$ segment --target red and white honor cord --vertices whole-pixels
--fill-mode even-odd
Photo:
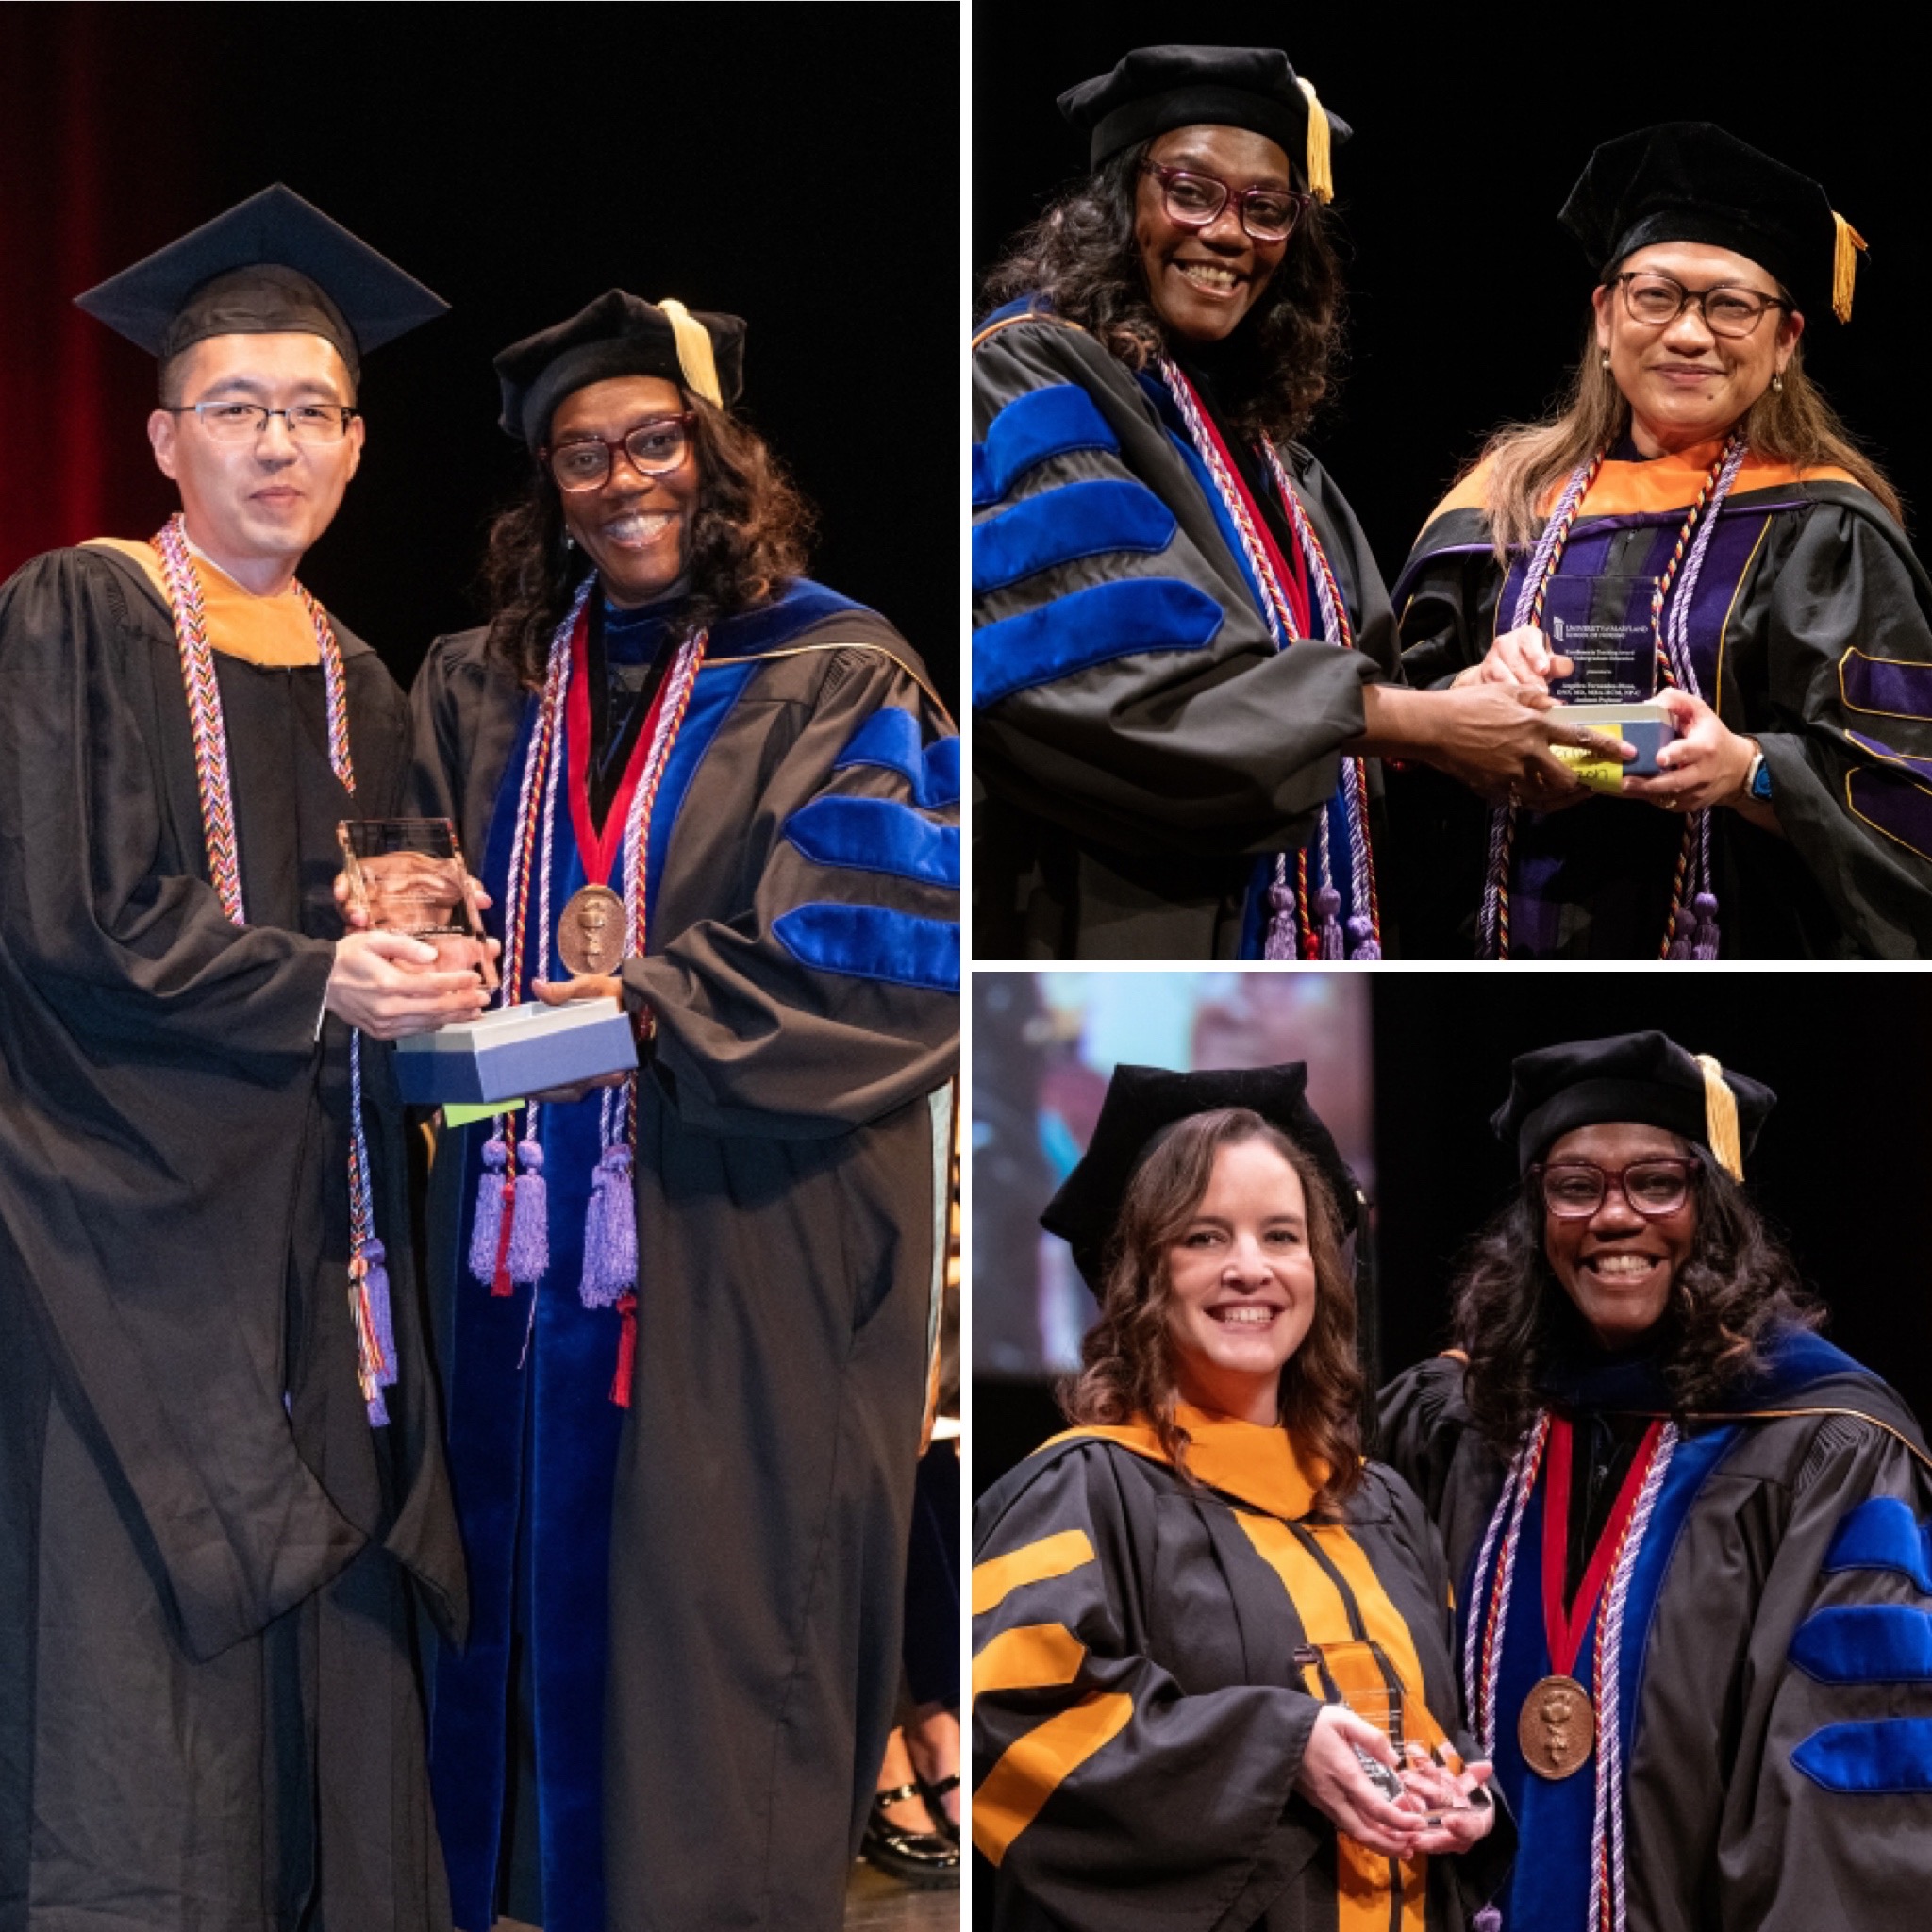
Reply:
[[[217,674],[208,634],[203,591],[181,512],[175,513],[150,541],[158,553],[178,648],[193,746],[205,847],[211,881],[226,916],[237,925],[246,924],[230,760]],[[375,1239],[371,1166],[361,1105],[360,1034],[351,1032],[352,1129],[349,1160],[351,1227],[350,1290],[352,1321],[358,1337],[358,1378],[373,1425],[388,1421],[381,1391],[397,1378],[386,1294],[381,1243]],[[313,625],[325,688],[330,767],[346,792],[354,797],[356,785],[350,744],[345,676],[340,647],[324,608],[300,583],[291,583]]]

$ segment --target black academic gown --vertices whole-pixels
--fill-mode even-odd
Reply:
[[[1709,814],[1724,958],[1917,958],[1932,945],[1932,584],[1900,527],[1870,493],[1840,472],[1807,473],[1749,458],[1722,508],[1689,614],[1689,638],[1704,693],[1730,730],[1755,738],[1764,751],[1781,838],[1722,808]],[[1596,796],[1554,814],[1518,814],[1511,957],[1656,958],[1665,930],[1684,820],[1634,802]],[[1477,471],[1431,516],[1393,590],[1409,681],[1437,686],[1482,658],[1495,634],[1509,628],[1524,563],[1497,568]],[[1483,889],[1490,809],[1437,774],[1413,769],[1392,783],[1390,893],[1404,904],[1404,945],[1412,957],[1470,957]],[[1565,575],[1662,574],[1714,448],[1653,461],[1607,460],[1574,526],[1559,567]]]
[[[450,1919],[428,1794],[413,1631],[415,1604],[459,1629],[465,1595],[425,1341],[414,1293],[399,1120],[382,1051],[364,1049],[378,1230],[387,1245],[399,1364],[388,1427],[372,1431],[359,1392],[347,1292],[348,1034],[333,1017],[317,1027],[340,922],[331,900],[340,818],[394,809],[406,785],[409,730],[404,701],[373,651],[340,627],[358,790],[353,807],[329,767],[321,669],[266,669],[218,654],[249,925],[232,926],[208,880],[187,709],[170,615],[136,565],[90,548],[35,558],[0,591],[0,1926],[10,1932],[441,1931]]]
[[[989,1924],[1005,1932],[1424,1932],[1461,1926],[1504,1881],[1515,1842],[1507,1815],[1464,1857],[1393,1862],[1349,1841],[1294,1787],[1319,1707],[1295,1653],[1319,1646],[1338,1690],[1399,1677],[1411,1702],[1411,1736],[1424,1736],[1415,1701],[1464,1749],[1449,1653],[1449,1588],[1439,1540],[1412,1492],[1388,1470],[1371,1462],[1341,1524],[1311,1518],[1309,1490],[1278,1430],[1183,1411],[1194,1484],[1166,1464],[1149,1429],[1074,1430],[1047,1444],[993,1486],[976,1507],[973,1585],[975,1884],[992,1896]]]
[[[908,644],[876,614],[803,582],[774,605],[717,625],[656,808],[648,956],[623,963],[626,1001],[657,1017],[639,1089],[636,1189],[640,1270],[635,1381],[614,1450],[602,1781],[537,1777],[539,1807],[602,1808],[603,1872],[545,1874],[546,1899],[567,1882],[574,1912],[599,1888],[608,1932],[833,1932],[887,1734],[899,1671],[903,1576],[936,1295],[941,1283],[957,1018],[957,742]],[[496,850],[535,702],[470,632],[435,644],[415,689],[422,801],[457,818],[470,853]],[[461,1231],[481,1124],[443,1140],[432,1172],[431,1241],[442,1357],[453,1361],[491,1317],[489,1289],[469,1275]],[[501,1761],[437,1765],[439,1803],[482,1807],[466,1817],[486,1905],[505,1813]],[[527,1511],[521,1534],[541,1536],[544,1503],[512,1458],[490,1495],[462,1496],[464,1514]],[[530,1315],[520,1291],[488,1372],[512,1384]],[[858,842],[813,804],[877,800]],[[608,1341],[589,1403],[608,1415],[618,1318],[607,1309]],[[451,1430],[476,1427],[460,1377],[451,1389]],[[539,1300],[577,1295],[560,1268],[539,1282]]]
[[[1822,1340],[1794,1332],[1782,1339],[1766,1379],[1686,1426],[1634,1564],[1622,1650],[1623,1807],[1628,1932],[1891,1932],[1923,1923],[1932,1889],[1932,1578],[1926,1534],[1932,1479],[1919,1425],[1887,1385]],[[1514,1792],[1523,1848],[1505,1905],[1505,1932],[1591,1932],[1582,1877],[1589,1871],[1595,1757],[1559,1783],[1526,1774],[1515,1740],[1523,1680],[1544,1674],[1536,1543],[1546,1474],[1540,1476],[1503,1628],[1507,1648],[1496,1720],[1498,1783]],[[1383,1453],[1413,1482],[1443,1533],[1461,1612],[1488,1608],[1496,1557],[1474,1574],[1505,1467],[1472,1430],[1459,1362],[1444,1357],[1407,1371],[1381,1394]],[[1572,1416],[1646,1408],[1644,1374],[1609,1359],[1565,1368],[1551,1400]],[[1576,1675],[1590,1678],[1593,1619]]]
[[[1235,537],[1159,382],[1134,375],[1084,330],[1017,303],[988,320],[974,350],[975,949],[978,958],[1258,958],[1268,856],[1306,845],[1339,781],[1341,746],[1363,731],[1362,683],[1399,676],[1390,606],[1368,542],[1338,487],[1305,448],[1282,452],[1331,564],[1355,634],[1353,651],[1313,638],[1276,649]]]

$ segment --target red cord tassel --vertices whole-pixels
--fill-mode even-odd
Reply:
[[[507,1174],[502,1186],[503,1208],[491,1291],[493,1297],[508,1297],[514,1289],[508,1262],[516,1213],[517,1191],[515,1179]]]
[[[632,1292],[621,1295],[616,1304],[622,1317],[616,1370],[609,1399],[617,1406],[626,1409],[630,1407],[637,1339],[636,1294]]]

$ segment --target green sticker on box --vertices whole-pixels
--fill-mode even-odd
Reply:
[[[447,1128],[454,1129],[504,1113],[513,1112],[526,1105],[522,1098],[494,1103],[446,1104],[441,1110],[444,1124]]]

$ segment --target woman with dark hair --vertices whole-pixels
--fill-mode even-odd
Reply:
[[[1117,1069],[1087,1153],[1041,1220],[1069,1241],[1102,1311],[1060,1399],[1073,1426],[988,1490],[975,1517],[974,1837],[1001,1932],[1111,1932],[1125,1925],[1187,1924],[1241,1932],[1370,1925],[1459,1926],[1500,1882],[1512,1842],[1459,1748],[1441,1546],[1409,1490],[1360,1454],[1353,1258],[1364,1206],[1352,1175],[1304,1097],[1306,1068],[1189,1074]]]
[[[550,1095],[441,1136],[431,1174],[430,1247],[456,1487],[475,1595],[470,1647],[437,1657],[431,1770],[459,1925],[480,1932],[501,1912],[560,1932],[705,1925],[831,1932],[891,1722],[931,1310],[941,1275],[958,988],[958,743],[915,655],[883,618],[803,577],[806,511],[761,441],[738,414],[743,324],[613,291],[498,358],[506,427],[532,452],[526,492],[491,532],[489,626],[436,643],[415,691],[422,808],[454,818],[492,899],[506,1004],[613,996],[637,1022],[641,1070],[615,1088]]]
[[[1464,1703],[1521,1832],[1522,1851],[1501,1908],[1507,1932],[1699,1932],[1893,1927],[1917,1922],[1932,1882],[1932,1701],[1924,1596],[1932,1592],[1923,1520],[1932,1505],[1932,1468],[1917,1423],[1884,1382],[1821,1339],[1794,1266],[1742,1190],[1742,1162],[1774,1100],[1769,1090],[1653,1032],[1567,1044],[1521,1057],[1495,1129],[1516,1152],[1524,1186],[1476,1242],[1455,1290],[1455,1353],[1408,1372],[1382,1392],[1382,1442],[1441,1525],[1457,1586]]]
[[[1549,421],[1506,427],[1431,516],[1395,588],[1407,676],[1431,687],[1493,679],[1616,707],[1641,763],[1599,774],[1600,796],[1555,815],[1508,804],[1486,812],[1424,775],[1393,800],[1402,846],[1425,861],[1400,883],[1411,952],[1503,958],[1917,957],[1932,940],[1932,585],[1907,541],[1892,485],[1853,442],[1803,365],[1807,324],[1849,320],[1859,240],[1817,184],[1709,124],[1675,123],[1625,136],[1596,150],[1560,214],[1598,274],[1583,352],[1566,407]],[[1567,652],[1580,623],[1594,635]]]
[[[1478,786],[1527,785],[1557,797],[1576,788],[1548,745],[1584,740],[1529,688],[1422,694],[1401,689],[1389,608],[1367,540],[1324,467],[1297,441],[1328,389],[1338,351],[1342,289],[1329,232],[1330,150],[1349,134],[1276,49],[1144,48],[1060,98],[1062,113],[1090,135],[1091,175],[1047,208],[987,280],[992,304],[974,341],[974,508],[976,942],[980,957],[1379,957],[1383,940],[1371,831],[1373,754],[1417,757]]]

